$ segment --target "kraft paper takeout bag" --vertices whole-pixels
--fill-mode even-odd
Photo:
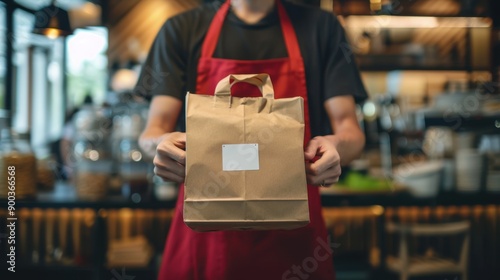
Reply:
[[[274,91],[268,74],[257,74],[253,75],[229,75],[217,84],[215,95],[195,94],[188,93],[186,97],[186,170],[183,221],[191,228],[198,231],[229,230],[252,230],[290,229],[306,226],[309,222],[309,215],[305,164],[303,151],[304,131],[304,118],[303,101],[302,97],[274,99]],[[264,97],[256,97],[240,98],[231,96],[231,86],[239,81],[258,86]]]

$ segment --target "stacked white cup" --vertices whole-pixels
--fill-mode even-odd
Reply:
[[[476,149],[459,149],[456,154],[456,174],[457,190],[460,192],[476,192],[480,190],[481,186],[481,180],[483,172],[484,166],[484,159],[483,155]]]

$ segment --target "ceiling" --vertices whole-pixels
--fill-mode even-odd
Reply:
[[[43,7],[48,6],[51,2],[51,0],[15,0],[17,3],[25,7],[35,10],[37,10]],[[69,10],[77,8],[83,5],[86,1],[87,0],[57,0],[56,5],[64,9]]]

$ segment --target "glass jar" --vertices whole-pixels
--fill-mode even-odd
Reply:
[[[36,158],[27,141],[18,137],[14,137],[7,125],[8,121],[7,117],[3,116],[2,124],[0,128],[0,198],[5,199],[12,196],[17,200],[20,199],[33,198],[36,194]],[[15,196],[11,195],[15,192]]]
[[[126,197],[137,203],[145,199],[149,194],[149,184],[148,175],[149,165],[145,160],[141,150],[140,150],[137,139],[121,139],[120,144],[119,172],[122,182],[122,194]]]
[[[119,176],[122,182],[121,189],[121,193],[127,198],[137,203],[143,200],[150,195],[150,183],[149,172],[152,168],[139,147],[138,139],[145,125],[147,111],[148,107],[143,104],[127,103],[122,103],[115,107],[115,116],[113,120],[113,140],[115,144],[114,157],[117,163]]]
[[[106,196],[108,188],[111,170],[112,162],[108,160],[99,159],[99,152],[95,150],[90,150],[85,153],[89,156],[88,157],[77,161],[75,182],[76,192],[78,197],[83,200],[98,200],[103,198]]]
[[[46,191],[53,191],[55,187],[55,180],[56,182],[55,172],[57,163],[55,161],[52,157],[48,157],[43,159],[39,159],[37,162],[37,185],[39,190]]]
[[[82,108],[75,117],[74,124],[76,133],[73,150],[75,161],[75,177],[74,181],[77,195],[80,199],[87,200],[98,200],[104,198],[107,193],[113,168],[113,163],[109,138],[111,129],[111,120],[105,109],[99,108],[89,107]]]

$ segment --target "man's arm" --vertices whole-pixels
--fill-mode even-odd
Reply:
[[[324,106],[330,120],[334,133],[333,135],[319,136],[312,139],[309,143],[305,151],[306,165],[307,179],[310,184],[321,185],[336,183],[341,173],[341,165],[346,165],[359,156],[365,144],[365,137],[359,126],[356,116],[355,109],[355,103],[353,97],[348,95],[344,96],[339,96],[331,98],[325,101]],[[319,159],[313,163],[311,161],[317,156]]]
[[[155,174],[169,181],[180,182],[184,182],[185,148],[185,133],[173,132],[174,131],[178,116],[182,107],[182,101],[176,98],[168,96],[155,96],[151,102],[148,121],[144,130],[139,139],[139,145],[149,158],[154,158],[153,162],[155,166]]]
[[[359,157],[365,144],[365,136],[359,125],[356,114],[356,106],[352,96],[338,96],[327,100],[324,104],[325,109],[329,117],[334,135],[326,136],[335,144],[340,156],[340,162],[342,166],[348,165],[350,162]]]
[[[164,135],[174,131],[178,116],[181,110],[182,102],[174,97],[166,96],[155,96],[152,100],[150,106],[147,124],[139,139],[139,144],[143,151],[152,159],[156,154],[156,148]]]

